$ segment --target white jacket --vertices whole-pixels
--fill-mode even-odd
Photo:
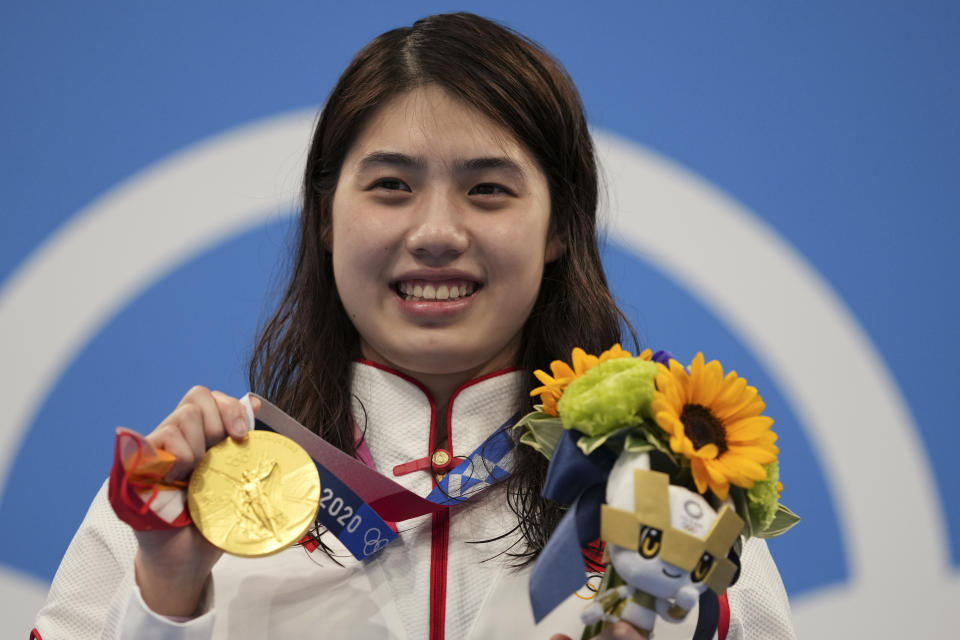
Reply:
[[[587,603],[581,594],[573,595],[538,625],[534,625],[527,590],[530,566],[515,570],[506,554],[516,535],[493,542],[477,543],[512,531],[517,520],[506,504],[503,486],[495,486],[450,509],[448,541],[443,546],[441,532],[430,515],[399,523],[400,537],[372,559],[359,563],[330,535],[326,542],[337,550],[340,567],[319,550],[311,553],[299,545],[267,558],[249,559],[224,555],[213,570],[213,586],[207,592],[203,615],[186,622],[174,622],[147,609],[134,582],[133,559],[138,545],[131,529],[115,517],[102,487],[72,542],[55,577],[46,603],[38,615],[36,631],[43,640],[79,639],[198,640],[216,639],[321,638],[424,640],[430,637],[431,614],[450,640],[509,638],[547,638],[558,632],[577,638],[583,630],[578,616]],[[432,400],[415,382],[375,366],[358,362],[353,370],[354,413],[377,469],[391,478],[394,466],[430,455],[435,416]],[[741,580],[728,591],[730,609],[729,639],[794,638],[785,591],[764,542],[752,540],[743,547]],[[455,456],[467,456],[512,414],[521,372],[507,372],[468,383],[452,397],[448,414],[450,445]],[[690,638],[698,617],[695,609],[680,626],[658,620],[656,639]],[[428,470],[393,478],[410,490],[425,497],[434,485]]]

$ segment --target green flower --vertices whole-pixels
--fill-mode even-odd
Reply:
[[[588,436],[599,436],[622,428],[640,425],[645,417],[650,417],[650,405],[654,391],[654,379],[657,373],[656,363],[635,358],[618,358],[599,363],[567,386],[557,405],[564,427],[578,430]]]
[[[767,479],[754,482],[753,487],[746,491],[747,505],[750,512],[751,519],[758,531],[763,531],[771,524],[777,512],[779,495],[778,487],[779,475],[778,463],[774,462],[763,466],[767,473]]]

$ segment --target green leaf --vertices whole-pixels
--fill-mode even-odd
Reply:
[[[547,420],[552,420],[559,421],[559,418],[551,415],[542,411],[542,405],[535,405],[535,411],[528,413],[521,418],[513,427],[515,429],[529,426],[533,422]]]
[[[632,428],[626,427],[607,433],[596,436],[583,436],[577,441],[578,446],[585,455],[588,455],[604,444],[607,440],[625,435]]]
[[[678,469],[683,469],[677,457],[664,440],[659,437],[658,428],[651,428],[647,423],[643,423],[639,428],[635,428],[628,434],[624,444],[624,449],[633,452],[645,452],[656,450],[666,455]],[[672,477],[671,483],[677,483],[676,477]]]
[[[797,524],[801,519],[799,516],[783,505],[779,503],[777,511],[771,523],[764,530],[757,533],[757,537],[764,538],[772,538],[781,535]]]
[[[675,463],[677,462],[675,454],[669,447],[666,441],[659,436],[661,432],[659,427],[652,427],[645,423],[640,427],[639,432],[646,441],[656,449],[668,455]]]
[[[520,442],[532,447],[550,460],[564,429],[562,422],[559,418],[543,412],[539,411],[526,414],[514,427],[526,428],[526,432],[520,437]]]
[[[649,452],[657,448],[644,437],[634,432],[630,432],[624,442],[624,450],[635,453]]]
[[[522,434],[520,439],[520,443],[527,445],[533,448],[546,457],[550,458],[543,450],[541,444],[537,441],[532,432],[528,431]]]

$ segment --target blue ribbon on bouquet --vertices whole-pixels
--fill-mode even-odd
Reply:
[[[586,570],[580,549],[600,536],[600,510],[604,501],[606,481],[617,456],[603,446],[586,456],[577,445],[577,440],[583,435],[574,430],[566,429],[558,443],[551,458],[542,495],[569,507],[535,563],[530,579],[529,590],[535,621],[539,622],[571,594],[583,586],[586,580]]]

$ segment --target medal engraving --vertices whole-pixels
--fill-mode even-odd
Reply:
[[[208,450],[204,458],[191,475],[188,491],[188,505],[193,522],[208,541],[231,554],[250,557],[265,556],[279,551],[300,540],[314,521],[320,500],[320,480],[314,462],[299,445],[284,436],[266,431],[252,431],[240,443],[229,437]]]

